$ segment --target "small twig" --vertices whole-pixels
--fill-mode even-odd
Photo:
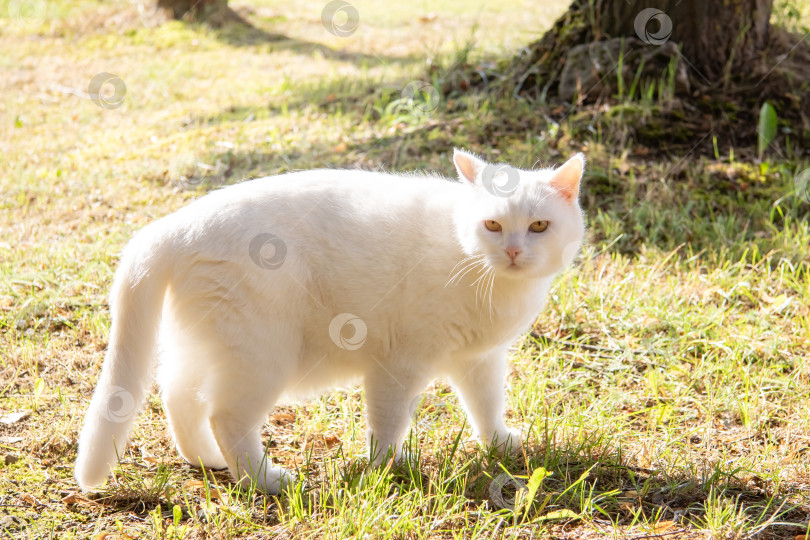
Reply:
[[[754,438],[759,434],[756,433],[754,434],[730,441],[724,444],[733,444],[747,440]]]
[[[628,540],[639,540],[655,538],[661,538],[670,535],[683,533],[689,530],[685,528],[678,530],[647,535],[632,537]]]

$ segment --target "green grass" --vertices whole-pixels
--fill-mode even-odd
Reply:
[[[0,2],[0,128],[0,411],[31,414],[0,429],[0,532],[12,538],[109,538],[388,537],[392,538],[589,537],[741,538],[794,536],[808,530],[810,356],[810,204],[795,194],[794,176],[809,165],[800,152],[766,151],[764,164],[755,163],[753,150],[729,148],[722,139],[714,156],[683,152],[668,159],[647,154],[633,135],[666,104],[666,82],[623,86],[632,96],[589,123],[593,110],[576,110],[561,119],[539,105],[454,90],[445,84],[456,60],[473,65],[513,51],[540,34],[566,6],[510,1],[493,4],[448,1],[410,4],[355,3],[362,25],[344,39],[323,30],[319,6],[267,1],[233,5],[254,27],[211,28],[165,21],[126,2],[33,2],[32,21],[9,17],[18,3]],[[362,388],[340,389],[304,403],[284,403],[270,414],[265,431],[271,458],[297,471],[300,482],[278,498],[236,488],[224,472],[202,472],[184,463],[173,448],[159,398],[151,397],[114,477],[98,493],[80,495],[71,474],[79,428],[103,358],[109,324],[106,296],[121,248],[137,229],[221,184],[297,169],[334,166],[453,172],[449,154],[456,145],[520,166],[560,162],[580,149],[589,155],[582,201],[589,218],[589,240],[575,267],[558,279],[537,325],[512,350],[508,422],[527,431],[522,453],[499,458],[474,444],[457,398],[441,380],[426,390],[411,431],[414,458],[407,464],[375,470],[365,466]],[[120,108],[103,109],[86,97],[89,81],[99,72],[113,72],[126,84],[126,98]],[[410,98],[403,90],[414,80],[427,81],[436,90]],[[798,27],[807,26],[807,12],[792,16],[781,6],[776,15]]]

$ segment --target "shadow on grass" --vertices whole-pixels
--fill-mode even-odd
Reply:
[[[726,462],[700,465],[686,461],[674,471],[640,467],[605,434],[596,433],[573,440],[551,442],[552,433],[526,444],[521,452],[504,456],[459,443],[462,432],[436,455],[422,454],[412,438],[408,445],[409,461],[370,469],[367,459],[346,458],[341,447],[317,457],[308,454],[298,472],[298,482],[276,498],[233,484],[227,471],[205,471],[192,467],[161,464],[149,475],[129,467],[116,474],[117,480],[91,499],[93,506],[67,503],[70,510],[91,520],[98,512],[136,514],[142,518],[175,519],[177,523],[205,523],[222,511],[221,504],[240,515],[251,515],[247,528],[279,525],[281,513],[285,522],[322,522],[328,527],[372,504],[375,515],[405,515],[419,507],[417,519],[432,524],[431,535],[473,529],[483,532],[501,530],[529,531],[564,526],[568,531],[581,527],[606,534],[619,533],[635,539],[659,537],[692,538],[691,534],[706,533],[725,538],[791,538],[802,532],[808,509],[791,500],[793,493],[769,493],[764,481],[753,472]],[[690,475],[689,468],[706,472]]]
[[[647,532],[673,534],[698,529],[708,530],[715,534],[755,536],[759,538],[783,538],[803,531],[801,524],[808,510],[791,502],[787,496],[768,493],[761,478],[743,468],[723,469],[722,464],[705,467],[706,471],[701,477],[640,467],[625,456],[620,448],[601,440],[587,440],[579,444],[568,445],[539,444],[524,448],[522,456],[500,456],[482,451],[464,456],[470,467],[464,479],[464,496],[475,506],[501,515],[508,526],[539,526],[557,523],[588,523],[608,534],[613,530],[635,535]],[[405,489],[417,489],[426,492],[446,479],[458,478],[458,459],[453,461],[439,457],[438,464],[425,475],[423,467],[399,466],[392,471],[393,481]],[[528,499],[531,489],[536,489],[532,499]]]
[[[373,55],[356,52],[349,52],[334,49],[320,43],[291,37],[265,29],[250,20],[252,13],[250,9],[242,9],[238,12],[227,6],[224,12],[210,21],[196,24],[203,24],[211,30],[218,40],[231,46],[236,47],[256,46],[266,44],[273,51],[287,50],[298,54],[320,54],[323,58],[360,64],[393,63],[412,64],[423,61],[422,57],[408,56]]]

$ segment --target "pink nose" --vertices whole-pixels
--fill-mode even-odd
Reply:
[[[516,260],[515,259],[522,251],[520,248],[516,247],[510,247],[512,246],[505,248],[505,251],[512,261]]]

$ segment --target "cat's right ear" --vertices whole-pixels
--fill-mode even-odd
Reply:
[[[454,154],[453,159],[460,179],[465,180],[474,184],[484,168],[488,164],[472,154],[462,150],[454,149]]]

